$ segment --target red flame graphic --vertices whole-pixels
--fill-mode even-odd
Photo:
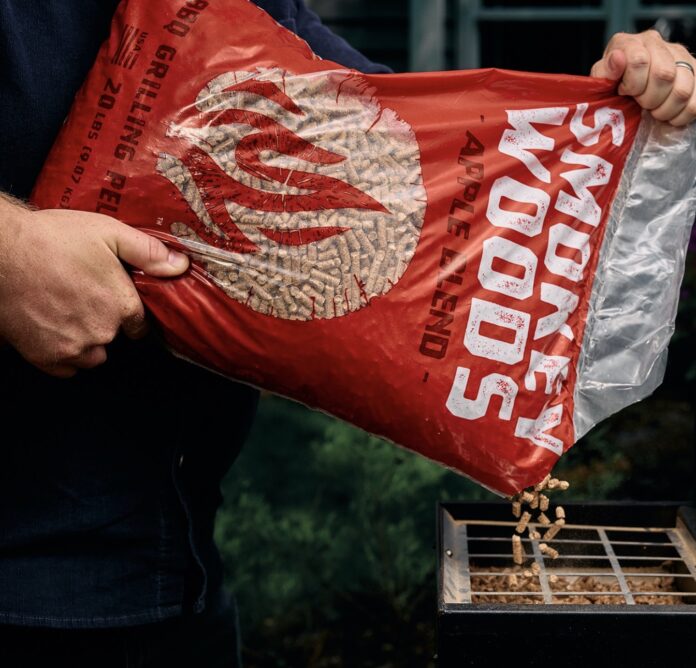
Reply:
[[[206,242],[219,248],[235,252],[253,252],[258,249],[237,227],[231,219],[225,206],[225,201],[230,201],[249,209],[263,212],[290,213],[351,208],[389,213],[383,205],[365,193],[339,179],[323,175],[267,165],[261,159],[261,152],[268,151],[319,165],[338,164],[346,160],[345,156],[321,148],[307,141],[271,118],[257,112],[239,109],[228,109],[201,114],[194,110],[181,124],[193,128],[204,128],[232,124],[249,125],[258,131],[241,138],[235,149],[235,156],[238,167],[254,177],[266,181],[271,181],[309,191],[307,194],[284,194],[265,192],[244,185],[223,171],[207,153],[197,146],[189,144],[180,159],[187,167],[198,189],[207,212],[217,227],[224,232],[225,237],[220,236],[196,218],[188,224]],[[322,227],[299,230],[281,231],[271,228],[259,228],[266,237],[279,244],[295,246],[318,241],[345,232],[348,228],[336,227]],[[265,97],[292,114],[304,115],[301,109],[273,83],[251,80],[225,88],[225,92],[242,91]],[[175,156],[181,147],[181,139],[177,138],[170,142],[175,149],[170,153]]]

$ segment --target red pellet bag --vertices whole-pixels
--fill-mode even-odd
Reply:
[[[660,381],[673,320],[689,226],[694,214],[694,153],[691,132],[648,122],[631,99],[615,95],[612,82],[579,77],[486,70],[417,74],[365,75],[317,57],[305,43],[247,0],[155,0],[121,2],[110,32],[41,173],[33,198],[40,208],[69,208],[108,214],[189,253],[193,265],[183,277],[166,280],[132,272],[137,289],[174,353],[228,376],[319,408],[459,471],[500,493],[511,494],[542,479],[563,452],[598,420],[649,393]]]

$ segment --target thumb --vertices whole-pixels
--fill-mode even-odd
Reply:
[[[175,276],[184,272],[189,267],[189,261],[186,255],[169,248],[159,240],[145,233],[124,224],[117,224],[113,241],[114,245],[112,249],[122,261],[139,269],[150,275],[161,277]]]

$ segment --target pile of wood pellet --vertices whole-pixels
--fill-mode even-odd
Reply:
[[[214,282],[231,297],[264,314],[291,320],[340,317],[368,305],[371,299],[386,294],[399,281],[414,254],[420,236],[427,199],[421,172],[419,147],[412,129],[390,109],[383,109],[368,90],[343,76],[294,76],[279,69],[252,72],[231,72],[219,76],[201,91],[196,103],[198,110],[211,116],[236,107],[272,120],[319,149],[327,150],[342,160],[328,164],[310,161],[268,150],[261,154],[265,165],[304,174],[331,177],[366,194],[385,209],[371,210],[347,207],[332,209],[321,205],[319,210],[266,211],[262,204],[269,196],[314,196],[310,190],[256,176],[238,163],[237,145],[258,129],[240,123],[201,128],[173,124],[167,133],[203,149],[225,174],[257,197],[260,203],[255,209],[225,199],[230,227],[236,227],[258,250],[254,252],[220,252],[210,246],[184,221],[172,223],[170,231],[200,253],[192,256],[204,265]],[[209,232],[224,241],[227,233],[213,222],[187,165],[178,157],[164,153],[159,156],[157,171],[174,185]],[[291,113],[264,95],[225,90],[249,78],[278,86],[303,113]],[[263,232],[270,230],[278,236],[295,232],[311,237],[313,228],[334,229],[344,231],[313,243],[283,244]]]
[[[477,594],[472,597],[472,603],[544,604],[538,575],[516,568],[487,567],[485,573],[498,573],[502,575],[480,575],[473,572],[471,576],[471,592],[499,592],[498,595]],[[620,585],[610,573],[604,574],[580,576],[568,576],[550,573],[548,577],[549,587],[552,592],[583,592],[582,595],[552,596],[553,604],[600,605],[620,605],[627,604],[623,595],[608,595],[604,592],[621,592]],[[662,568],[637,569],[623,569],[636,604],[649,605],[675,605],[684,603],[674,586],[674,578]],[[643,572],[664,572],[664,577],[640,577]],[[640,595],[639,592],[675,592],[674,595]],[[501,594],[500,592],[539,592],[526,596]],[[594,596],[587,592],[598,592]]]
[[[523,565],[526,557],[521,537],[526,531],[531,541],[540,540],[539,549],[543,555],[555,559],[559,556],[559,552],[548,544],[557,537],[566,522],[565,511],[562,506],[557,506],[553,514],[554,520],[549,518],[550,499],[544,492],[558,489],[564,491],[568,489],[570,485],[567,481],[559,480],[548,475],[531,490],[526,490],[512,497],[512,515],[519,520],[512,538],[512,550],[514,564]],[[534,563],[531,568],[531,574],[537,574],[539,569],[538,564]],[[543,535],[535,526],[545,527]],[[536,519],[532,520],[535,513]]]

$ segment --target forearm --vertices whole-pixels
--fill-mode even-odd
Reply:
[[[13,272],[11,258],[15,252],[22,234],[23,223],[31,212],[27,204],[7,194],[0,192],[0,283],[9,281],[9,274]],[[0,307],[4,307],[4,299],[0,299]],[[0,334],[0,346],[4,342]],[[0,295],[5,293],[0,289]]]
[[[27,204],[20,200],[6,193],[0,192],[0,279],[2,275],[2,258],[4,254],[10,248],[12,240],[18,233],[21,220],[24,219],[31,210]]]
[[[6,259],[11,250],[13,243],[19,236],[21,224],[30,211],[29,207],[23,202],[12,196],[0,191],[0,281],[5,277]]]
[[[0,192],[0,282],[6,281],[11,270],[7,261],[9,255],[12,251],[13,242],[19,237],[20,232],[21,220],[29,211],[28,207],[21,201],[7,194]],[[0,347],[6,346],[6,341],[0,332]],[[0,300],[0,307],[5,307],[4,300]]]

